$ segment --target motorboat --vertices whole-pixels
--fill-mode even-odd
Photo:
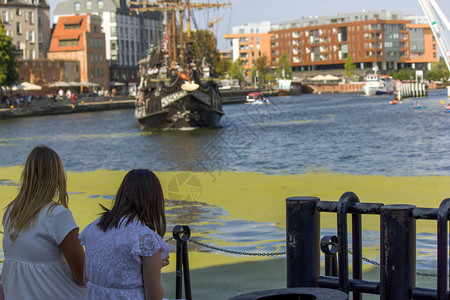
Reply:
[[[395,85],[392,77],[388,75],[376,74],[370,74],[365,77],[365,81],[362,87],[361,91],[364,95],[369,96],[385,94],[393,94],[395,90]]]

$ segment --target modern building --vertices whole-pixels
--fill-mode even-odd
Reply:
[[[71,60],[79,61],[80,82],[87,82],[99,84],[101,88],[107,89],[109,86],[109,68],[107,60],[105,58],[105,35],[101,30],[101,25],[102,21],[100,17],[95,15],[80,15],[68,17],[60,17],[54,29],[51,42],[50,48],[47,54],[48,59]]]
[[[1,0],[0,5],[1,19],[6,31],[6,34],[12,38],[13,43],[17,49],[16,57],[19,59],[29,60],[30,59],[45,58],[50,44],[50,9],[47,0]]]
[[[266,55],[271,62],[271,52],[270,48],[272,35],[268,33],[271,29],[271,22],[262,22],[260,23],[251,23],[235,27],[232,30],[232,34],[226,34],[224,37],[231,40],[231,57],[234,62],[237,58],[241,60],[245,69],[250,70],[252,69],[256,61],[261,55]]]
[[[111,81],[130,83],[139,83],[138,65],[138,61],[146,56],[150,44],[159,44],[162,39],[162,14],[158,12],[145,12],[137,13],[129,8],[127,4],[139,8],[141,4],[132,4],[140,2],[133,0],[129,1],[121,0],[69,0],[58,3],[54,11],[54,23],[57,23],[59,17],[88,14],[100,16],[102,21],[101,28],[105,35],[106,60],[108,61],[110,68],[110,77]]]
[[[258,35],[270,36],[270,44],[260,42],[263,38],[259,37],[259,47],[257,53],[268,53],[272,66],[276,66],[277,61],[283,53],[287,53],[294,71],[308,71],[324,69],[343,69],[346,60],[349,56],[361,69],[372,69],[376,67],[382,70],[396,70],[403,67],[424,68],[429,68],[431,62],[438,61],[436,45],[429,25],[421,23],[425,21],[419,17],[404,17],[402,13],[381,10],[322,17],[309,17],[270,25],[269,31],[267,24],[262,29],[262,22]],[[231,38],[233,60],[239,58],[244,59],[253,57],[254,48],[250,49],[248,41],[255,41],[255,33],[248,33],[249,29],[258,27],[250,24],[243,26],[247,28],[233,27],[233,35],[225,35],[225,38]],[[247,67],[251,68],[250,60]],[[235,31],[243,32],[237,35]]]

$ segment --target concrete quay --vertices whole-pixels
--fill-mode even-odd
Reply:
[[[4,108],[0,109],[0,119],[40,116],[47,115],[66,114],[88,112],[134,108],[134,99],[128,100],[101,101],[91,102],[87,102],[77,103],[76,105],[70,104],[62,104],[58,103],[52,104],[46,102],[44,106],[43,103],[36,104],[36,102],[30,107],[8,108]]]

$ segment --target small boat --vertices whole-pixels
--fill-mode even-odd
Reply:
[[[387,94],[393,94],[395,90],[395,85],[393,80],[391,76],[374,73],[366,76],[365,78],[365,82],[362,87],[361,91],[364,95],[369,96]]]
[[[258,92],[252,92],[254,93],[249,93],[247,96],[247,103],[250,104],[256,105],[267,104],[271,102],[265,97],[264,97],[262,93]]]

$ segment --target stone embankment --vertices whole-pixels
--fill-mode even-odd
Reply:
[[[123,99],[121,100],[97,101],[88,102],[82,101],[74,105],[70,103],[52,102],[41,100],[34,101],[30,107],[4,108],[0,108],[0,119],[23,117],[27,117],[47,115],[66,114],[86,112],[103,111],[109,110],[133,108],[134,106],[134,99]]]

